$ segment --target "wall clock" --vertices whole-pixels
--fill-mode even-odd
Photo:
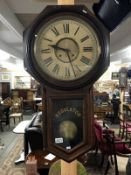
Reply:
[[[89,11],[86,7],[82,5],[69,6],[63,5],[65,6],[47,6],[32,24],[27,29],[24,33],[25,66],[28,72],[35,78],[43,84],[43,96],[44,106],[43,117],[44,141],[45,149],[68,162],[72,161],[79,156],[92,148],[94,142],[93,123],[93,109],[92,86],[94,82],[98,79],[107,68],[109,64],[109,32]]]
[[[91,83],[97,80],[107,67],[109,63],[109,37],[108,32],[104,26],[90,13],[86,7],[82,6],[73,6],[49,6],[40,14],[35,22],[29,27],[25,33],[24,40],[25,40],[24,45],[26,50],[25,54],[26,59],[25,66],[29,72],[35,76],[38,80],[43,82],[54,88],[61,89],[76,89]]]

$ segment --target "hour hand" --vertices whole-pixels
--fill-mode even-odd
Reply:
[[[57,50],[62,50],[68,52],[66,51],[70,51],[71,50],[60,47],[57,45],[48,45]]]
[[[56,49],[60,48],[56,45],[48,45],[51,47],[55,49]]]

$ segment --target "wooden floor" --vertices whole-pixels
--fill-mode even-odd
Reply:
[[[21,135],[22,134],[17,134],[13,133],[13,130],[15,126],[20,122],[18,121],[16,121],[16,125],[14,125],[13,120],[10,122],[10,128],[8,125],[6,126],[3,124],[4,131],[2,133],[0,130],[0,165],[3,161],[8,155],[10,151],[14,146],[16,143],[18,139]],[[24,114],[23,119],[24,120],[28,120],[32,118],[32,116],[31,112],[27,114],[27,113]]]

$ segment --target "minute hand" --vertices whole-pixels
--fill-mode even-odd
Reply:
[[[56,45],[48,45],[55,49],[62,50],[66,52],[71,51],[68,49],[62,48]]]
[[[76,76],[76,75],[72,62],[69,54],[69,50],[67,50],[66,53],[69,60],[69,64],[70,62],[75,78]]]

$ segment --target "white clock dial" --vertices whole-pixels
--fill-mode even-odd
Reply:
[[[39,67],[44,73],[53,78],[57,80],[68,81],[70,81],[78,79],[86,75],[95,65],[99,59],[100,53],[101,55],[101,50],[98,38],[96,33],[94,29],[82,19],[69,15],[67,16],[58,17],[54,18],[42,26],[40,30],[36,33],[35,38],[35,42],[34,53],[36,61]]]

